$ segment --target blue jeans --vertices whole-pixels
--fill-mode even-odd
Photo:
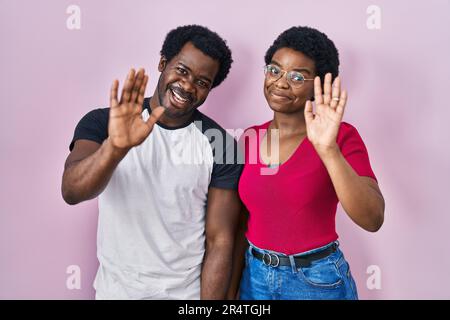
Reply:
[[[256,247],[250,243],[249,248],[246,252],[245,259],[245,266],[240,285],[240,300],[246,300],[336,300],[340,299],[353,300],[358,300],[356,285],[350,272],[350,268],[341,251],[338,246],[335,252],[324,258],[312,262],[310,266],[306,267],[296,267],[294,262],[293,257],[318,252],[327,248],[335,243],[339,245],[337,241],[322,247],[300,254],[288,256],[291,262],[291,266],[281,266],[275,267],[266,265],[251,254],[251,247],[262,253],[284,254],[268,250],[264,250]]]

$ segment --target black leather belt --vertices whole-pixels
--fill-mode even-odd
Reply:
[[[291,264],[290,260],[288,256],[274,254],[272,253],[262,253],[258,251],[251,247],[251,254],[257,259],[263,262],[265,265],[274,267],[283,266],[290,266]],[[326,257],[331,254],[335,252],[337,248],[337,244],[335,243],[327,248],[321,251],[309,254],[303,256],[293,257],[297,268],[300,267],[308,267],[313,261],[321,259]]]

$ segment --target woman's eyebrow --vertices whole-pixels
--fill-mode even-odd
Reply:
[[[308,68],[304,67],[298,67],[300,68],[296,68],[292,69],[292,71],[305,72],[309,74],[313,74],[312,73]],[[281,64],[274,60],[273,61],[272,59],[271,64],[274,64],[280,67],[282,67]]]
[[[311,71],[309,69],[305,68],[296,68],[292,70],[295,70],[293,71],[305,72],[309,74],[311,74]]]
[[[271,60],[271,64],[274,64],[280,67],[281,67],[281,64],[274,60]]]

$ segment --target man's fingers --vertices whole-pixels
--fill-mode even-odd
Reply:
[[[323,103],[322,89],[320,77],[316,76],[314,79],[314,89],[315,101],[316,105],[319,105]]]
[[[323,102],[325,105],[329,105],[331,100],[331,87],[332,77],[331,73],[327,73],[325,76],[324,85],[324,98]]]
[[[118,106],[118,102],[117,98],[118,92],[119,82],[118,80],[114,80],[110,91],[110,108],[113,108]]]
[[[156,122],[160,119],[163,114],[165,110],[165,108],[160,106],[153,110],[149,118],[146,122],[150,129],[151,130]]]
[[[131,69],[128,74],[123,87],[121,97],[120,104],[129,102],[131,98],[131,91],[134,85],[135,79],[135,70],[133,69]]]
[[[332,92],[332,98],[330,103],[330,107],[333,109],[335,109],[338,105],[340,97],[340,78],[338,77],[336,77],[333,83]]]
[[[144,79],[142,85],[141,85],[138,97],[137,102],[139,106],[142,106],[144,101],[145,96],[145,92],[149,77],[146,75],[145,74]]]
[[[145,75],[145,71],[142,67],[137,73],[135,82],[132,90],[131,99],[130,101],[134,103],[137,99],[140,91],[140,87],[141,87],[144,81]]]

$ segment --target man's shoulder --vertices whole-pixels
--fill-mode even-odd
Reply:
[[[216,129],[223,132],[226,132],[226,130],[214,120],[203,113],[197,110],[195,112],[194,118],[194,122],[204,134],[206,130],[212,129]]]
[[[197,110],[196,109],[194,117],[194,125],[207,137],[210,142],[216,141],[217,136],[220,135],[224,144],[236,143],[235,136],[229,132],[214,120],[208,116]]]
[[[98,122],[108,122],[109,118],[109,107],[106,107],[102,108],[97,108],[90,111],[83,117],[81,121],[84,122],[96,122],[98,125]]]

